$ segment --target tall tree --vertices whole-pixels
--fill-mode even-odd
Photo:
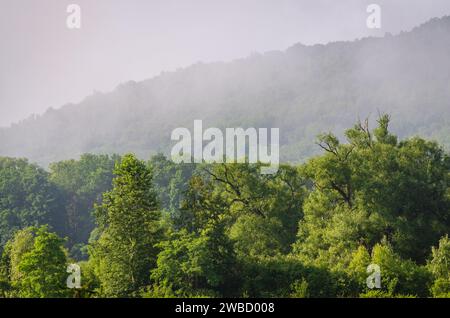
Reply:
[[[113,189],[105,194],[102,205],[96,206],[96,213],[100,234],[99,240],[92,245],[91,254],[96,263],[96,271],[101,284],[102,293],[109,297],[128,296],[137,295],[140,289],[149,284],[150,270],[155,266],[157,250],[154,245],[160,240],[160,214],[152,182],[152,170],[133,155],[129,154],[123,157],[114,170],[115,177],[113,181]]]

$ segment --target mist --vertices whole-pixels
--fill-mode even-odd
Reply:
[[[315,1],[283,0],[234,0],[228,1],[206,0],[174,1],[105,0],[89,1],[43,0],[39,1],[23,0],[2,0],[0,6],[0,126],[7,126],[28,117],[34,113],[41,114],[51,107],[58,108],[68,103],[78,103],[94,91],[107,92],[113,90],[119,84],[132,80],[139,81],[153,77],[164,71],[173,71],[198,62],[227,61],[247,56],[256,52],[261,53],[274,50],[284,50],[297,42],[309,45],[343,40],[347,41],[369,36],[382,36],[387,32],[396,33],[407,30],[434,17],[440,17],[450,13],[450,2],[443,0],[426,1],[396,0],[376,1],[382,7],[382,29],[376,30],[366,28],[366,6],[374,1],[354,0],[342,2],[327,0]],[[81,6],[82,27],[78,30],[71,30],[66,27],[67,5],[75,2]]]

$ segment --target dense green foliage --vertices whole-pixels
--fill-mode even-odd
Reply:
[[[345,144],[331,133],[320,135],[317,144],[324,151],[301,165],[282,164],[274,175],[260,175],[261,164],[175,164],[159,154],[146,163],[129,154],[119,157],[84,155],[79,159],[51,164],[49,173],[21,159],[0,158],[0,205],[3,218],[0,227],[3,242],[0,263],[0,296],[7,297],[282,297],[450,297],[450,156],[436,143],[416,137],[400,140],[389,131],[389,115],[380,115],[376,129],[370,130],[368,121],[360,122],[345,132]],[[82,276],[81,289],[71,290],[65,287],[66,264],[78,261]],[[380,268],[380,288],[371,288],[367,284],[369,264]],[[28,227],[48,223],[50,227]]]
[[[61,220],[58,202],[59,195],[58,190],[49,180],[48,173],[36,165],[30,164],[24,159],[0,158],[0,246],[3,246],[12,236],[14,232],[28,226],[36,226],[42,224],[49,224],[57,227],[61,229]]]
[[[325,155],[312,159],[302,168],[306,176],[314,182],[314,188],[304,205],[305,217],[302,222],[297,251],[306,259],[319,259],[330,265],[343,258],[342,249],[350,251],[360,244],[371,250],[375,244],[384,239],[403,257],[412,259],[423,264],[431,245],[437,242],[441,236],[447,233],[450,222],[448,194],[448,173],[450,165],[449,157],[435,143],[416,138],[397,143],[396,137],[388,134],[388,116],[382,116],[379,121],[379,127],[371,133],[366,124],[361,123],[346,132],[348,143],[342,144],[332,135],[324,135],[320,137],[319,144],[325,151]],[[316,245],[320,238],[321,244]]]
[[[113,170],[115,162],[120,158],[117,156],[96,155],[86,154],[81,156],[80,160],[70,160],[58,162],[50,165],[50,181],[58,187],[63,195],[61,197],[64,211],[66,216],[64,225],[65,229],[64,233],[70,238],[71,254],[78,258],[86,256],[85,251],[82,250],[83,244],[87,243],[89,236],[95,225],[94,219],[92,213],[94,203],[100,203],[103,193],[110,190],[113,177]]]
[[[155,245],[159,240],[160,226],[159,222],[160,216],[157,203],[156,194],[153,190],[152,179],[152,171],[142,162],[137,159],[132,155],[125,155],[117,165],[114,171],[115,177],[112,190],[104,194],[102,205],[96,206],[96,215],[98,223],[99,238],[92,244],[91,255],[92,261],[96,263],[96,270],[102,289],[102,293],[107,296],[128,296],[149,284],[150,269],[154,266],[157,251]]]
[[[448,235],[440,240],[438,248],[432,247],[432,257],[428,265],[430,271],[434,277],[435,280],[431,289],[433,295],[437,297],[450,297],[450,241]]]
[[[67,272],[66,274],[67,254],[63,245],[64,241],[57,234],[49,232],[46,226],[38,228],[26,228],[17,232],[12,240],[8,242],[2,256],[2,280],[5,286],[3,292],[5,296],[42,298],[45,297],[64,297],[69,295],[70,291],[66,286]]]

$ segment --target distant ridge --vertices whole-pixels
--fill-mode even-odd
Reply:
[[[305,159],[320,150],[313,144],[318,133],[331,130],[339,134],[357,119],[369,116],[373,121],[379,112],[391,113],[393,130],[402,137],[417,135],[437,140],[449,149],[450,141],[450,17],[434,18],[411,31],[379,38],[366,38],[350,42],[335,42],[325,45],[306,46],[298,43],[283,52],[277,51],[260,54],[226,63],[198,63],[176,72],[169,72],[141,82],[131,81],[120,85],[110,93],[95,93],[78,104],[68,104],[56,110],[51,108],[42,116],[34,116],[10,127],[0,129],[0,156],[26,157],[45,166],[50,162],[75,157],[87,152],[100,153],[115,153],[134,152],[144,159],[157,152],[168,152],[171,146],[170,133],[176,127],[192,127],[193,119],[202,119],[205,125],[220,127],[280,127],[282,161],[297,161]]]

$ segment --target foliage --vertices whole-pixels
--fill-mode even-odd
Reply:
[[[447,234],[446,236],[442,237],[437,248],[432,246],[432,257],[428,264],[428,267],[434,278],[434,282],[431,288],[432,294],[436,297],[450,297],[450,240]]]
[[[160,154],[145,163],[130,154],[122,156],[84,155],[78,160],[70,160],[51,164],[49,173],[23,159],[0,158],[0,297],[345,297],[450,297],[450,241],[448,237],[450,226],[450,157],[438,144],[417,137],[401,140],[389,130],[390,117],[382,114],[375,129],[369,130],[369,121],[359,122],[345,133],[347,143],[341,143],[338,137],[330,133],[319,135],[318,144],[324,152],[302,164],[282,164],[275,175],[260,175],[261,164],[175,164]],[[80,289],[70,290],[64,286],[68,260],[66,246],[70,249],[70,262],[79,261],[82,276]],[[380,266],[381,288],[368,289],[368,265]],[[60,235],[69,236],[66,242],[47,227],[28,227],[47,223]]]
[[[57,188],[48,181],[48,173],[36,165],[28,163],[26,159],[17,159],[0,157],[0,249],[11,238],[14,232],[29,226],[36,226],[46,224],[50,224],[57,230],[62,231],[64,221],[59,218],[59,209],[58,200],[59,194]]]
[[[11,284],[14,290],[12,294],[21,297],[43,298],[46,297],[65,297],[69,294],[66,285],[66,268],[67,264],[66,251],[63,246],[64,240],[58,237],[56,233],[49,232],[47,226],[43,226],[36,229],[26,229],[17,233],[11,243],[9,251],[10,265],[10,276]]]
[[[401,257],[410,258],[420,263],[424,263],[429,252],[429,248],[438,241],[439,237],[448,232],[450,227],[449,211],[450,203],[448,195],[450,160],[448,155],[435,143],[416,138],[400,142],[387,130],[389,119],[388,115],[382,115],[379,120],[379,126],[373,131],[369,130],[367,121],[359,124],[346,132],[348,144],[341,144],[336,137],[330,134],[324,135],[319,139],[319,145],[325,150],[325,154],[314,158],[301,168],[303,174],[313,182],[313,189],[304,203],[304,217],[300,222],[297,242],[295,246],[296,253],[306,262],[319,263],[330,267],[345,268],[349,263],[352,252],[361,244],[369,250],[385,239]]]
[[[71,246],[82,243],[86,244],[90,234],[94,227],[95,221],[92,212],[95,203],[100,203],[101,199],[102,193],[110,190],[113,174],[114,162],[120,160],[118,156],[83,154],[79,160],[68,160],[50,164],[50,173],[49,178],[62,192],[61,196],[64,203],[66,226],[64,233],[70,238],[69,245]],[[74,251],[78,251],[77,258],[80,258],[79,245],[74,247]]]
[[[150,272],[156,261],[157,250],[154,246],[159,240],[160,231],[159,224],[160,214],[152,183],[152,170],[134,156],[129,154],[123,157],[114,170],[115,177],[113,181],[113,189],[105,194],[101,205],[96,206],[96,213],[99,229],[101,234],[97,241],[92,244],[91,254],[96,266],[96,273],[99,279],[102,293],[106,296],[114,297],[131,295],[148,284]]]
[[[153,270],[151,277],[155,282],[155,287],[160,290],[170,291],[170,294],[180,297],[194,297],[202,295],[213,296],[230,296],[229,284],[231,279],[233,279],[233,269],[235,262],[233,251],[230,243],[223,233],[220,233],[220,229],[205,229],[200,235],[189,233],[185,230],[183,230],[170,236],[168,241],[162,242],[159,246],[161,250],[157,262],[157,268]]]

